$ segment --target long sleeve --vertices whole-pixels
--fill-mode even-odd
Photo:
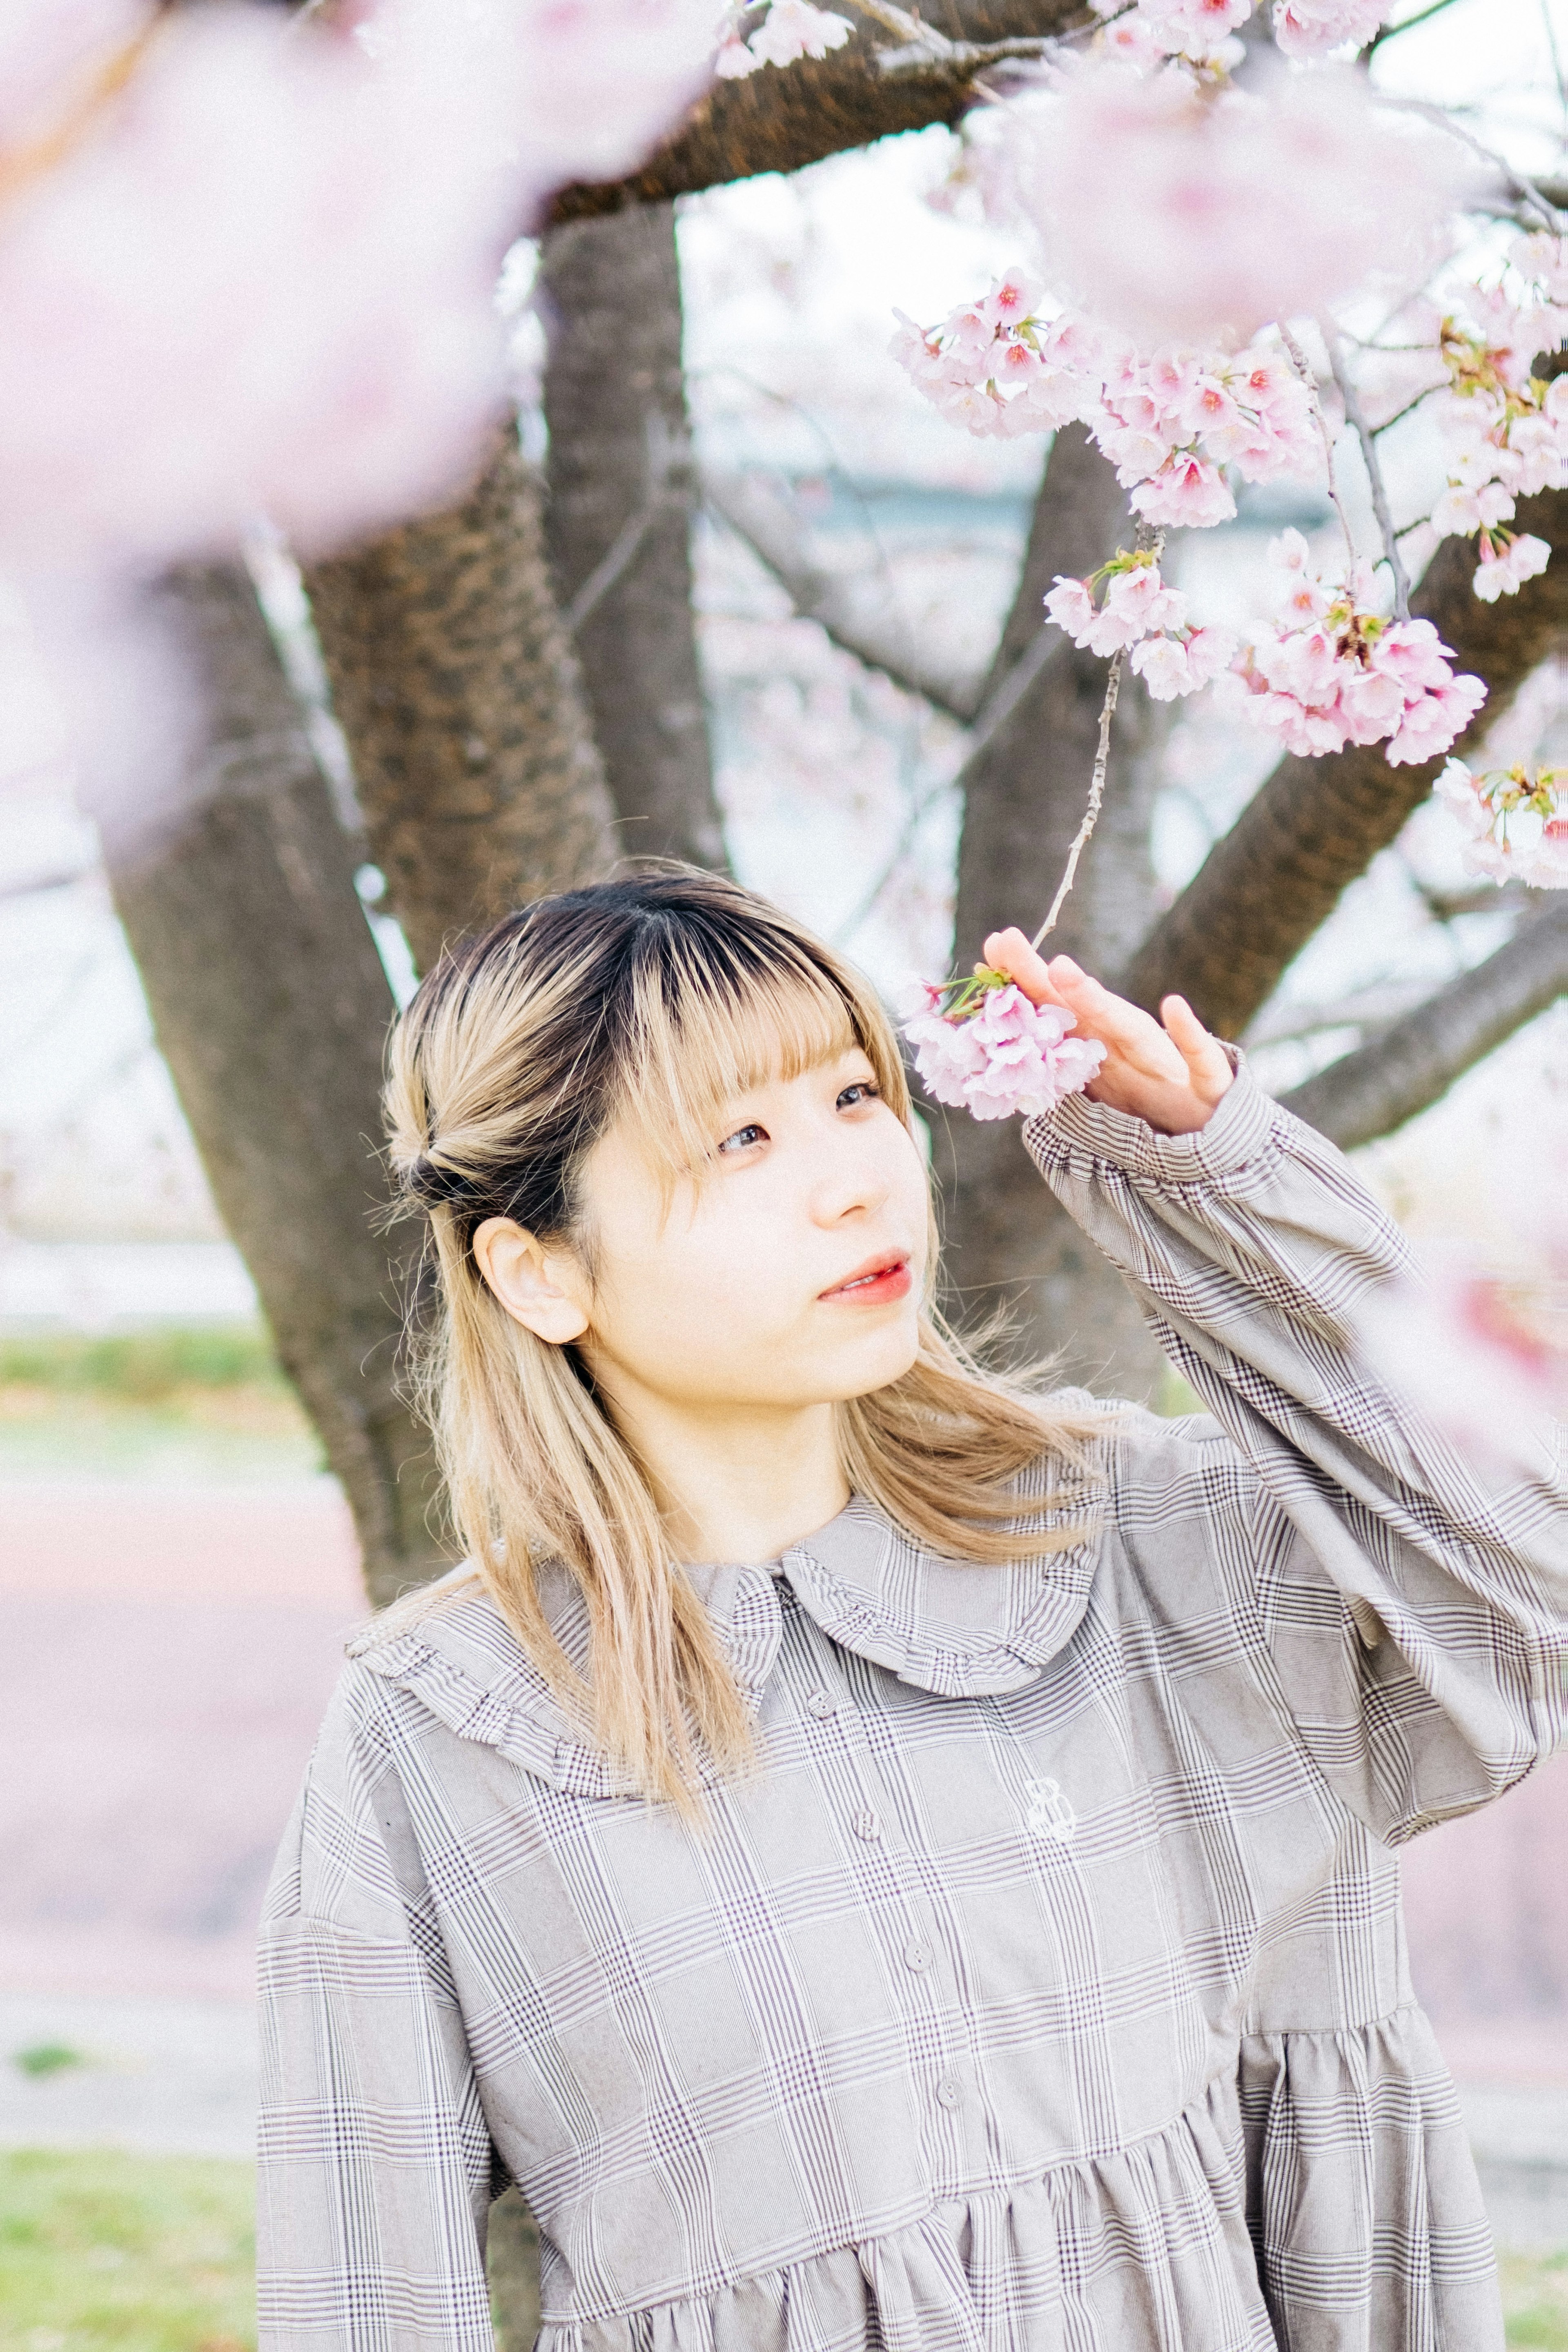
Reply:
[[[329,1715],[273,1875],[260,1945],[262,2075],[258,2196],[259,2342],[266,2352],[492,2352],[492,2336],[483,2257],[493,2158],[459,2011],[418,1862],[403,1793],[375,1733],[376,1685],[351,1670]]]
[[[1539,1475],[1490,1494],[1427,1422],[1376,1381],[1355,1353],[1352,1328],[1359,1301],[1405,1265],[1402,1239],[1335,1149],[1261,1094],[1244,1067],[1201,1135],[1161,1138],[1141,1121],[1078,1097],[1026,1129],[1026,1142],[1062,1203],[1128,1280],[1160,1342],[1238,1449],[1245,1469],[1247,1608],[1275,1680],[1318,1767],[1363,1821],[1391,1844],[1502,1792],[1554,1748],[1568,1727],[1568,1494],[1542,1441]],[[1161,1477],[1162,1424],[1130,1414],[1120,1475],[1151,1488]]]

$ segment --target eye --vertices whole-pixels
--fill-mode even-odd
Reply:
[[[837,1108],[851,1108],[880,1099],[880,1089],[875,1080],[855,1081],[841,1090],[837,1098]]]
[[[766,1129],[753,1122],[736,1130],[718,1145],[719,1154],[733,1156],[744,1151],[767,1139]]]

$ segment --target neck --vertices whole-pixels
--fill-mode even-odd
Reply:
[[[617,1420],[647,1473],[666,1523],[673,1555],[685,1563],[763,1564],[775,1559],[793,1543],[834,1518],[850,1498],[838,1456],[835,1408],[830,1402],[801,1407],[690,1409],[636,1390],[617,1380],[612,1389],[603,1382]]]

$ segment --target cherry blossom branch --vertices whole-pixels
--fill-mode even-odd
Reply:
[[[1368,425],[1337,337],[1331,332],[1324,334],[1331,370],[1341,394],[1346,418],[1358,438],[1369,481],[1373,510],[1384,542],[1384,555],[1393,577],[1395,618],[1402,623],[1409,620],[1409,583],[1399,549],[1375,439]]]
[[[1102,803],[1108,767],[1111,725],[1117,705],[1124,653],[1120,648],[1111,657],[1100,723],[1099,739],[1085,814],[1070,846],[1064,872],[1047,913],[1031,943],[1037,950],[1057,924],[1061,908],[1073,886],[1079,859],[1094,831]]]
[[[955,41],[917,16],[890,4],[892,0],[851,0],[861,14],[900,36],[906,46],[897,50],[884,50],[875,53],[876,67],[885,75],[903,75],[932,63],[976,73],[986,66],[1017,59],[1036,63],[1048,57],[1064,45],[1056,36],[1016,36],[988,42]],[[1100,28],[1097,23],[1081,28],[1089,36]]]
[[[1374,437],[1381,436],[1417,410],[1422,404],[1436,393],[1448,388],[1446,381],[1427,387],[1416,394],[1400,409],[1372,430]],[[1375,351],[1392,348],[1386,346],[1369,345],[1364,347]]]
[[[1354,539],[1339,488],[1334,462],[1333,443],[1319,394],[1316,376],[1301,347],[1287,325],[1281,322],[1279,328],[1281,341],[1292,365],[1307,393],[1324,452],[1329,498],[1340,522],[1345,544],[1348,563],[1352,566],[1357,559]]]

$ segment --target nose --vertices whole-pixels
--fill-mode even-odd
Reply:
[[[886,1203],[893,1188],[883,1160],[865,1129],[848,1129],[834,1121],[815,1148],[820,1155],[812,1183],[810,1201],[812,1218],[822,1229],[831,1230],[858,1218],[873,1214]]]

